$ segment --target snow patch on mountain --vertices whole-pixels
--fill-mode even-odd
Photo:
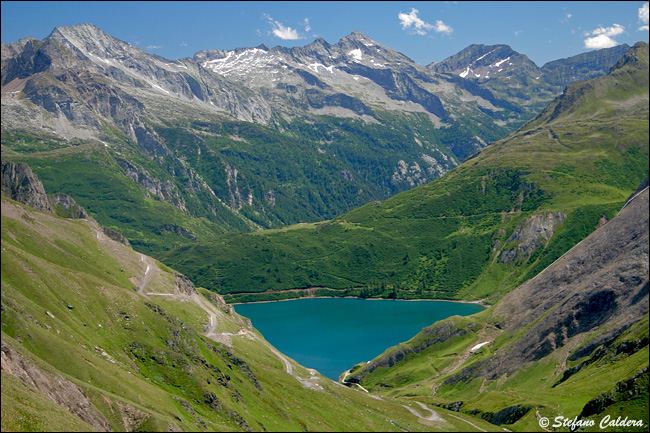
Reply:
[[[494,49],[480,57],[473,62],[474,63],[478,62],[479,61],[487,56],[493,52],[497,50],[495,49]]]
[[[509,60],[510,60],[511,57],[510,56],[505,59],[498,62],[493,65],[489,66],[492,67],[498,67],[505,62]]]
[[[348,55],[354,57],[357,61],[361,61],[362,59],[362,53],[361,49],[356,49],[354,50],[350,50],[352,51],[348,52]]]
[[[283,58],[274,55],[264,50],[257,48],[251,48],[238,53],[234,51],[228,51],[226,57],[222,58],[205,61],[201,66],[223,76],[237,75],[242,76],[265,67],[271,64],[276,64],[283,61]]]
[[[328,71],[330,74],[334,74],[334,65],[326,66],[320,63],[313,63],[308,65],[307,64],[307,68],[314,71],[314,72],[319,73],[319,67],[324,69]]]

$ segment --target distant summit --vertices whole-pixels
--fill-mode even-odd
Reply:
[[[505,45],[474,45],[437,65],[426,67],[356,30],[332,44],[320,38],[302,47],[240,47],[230,50],[209,49],[197,52],[193,57],[169,61],[109,35],[92,23],[55,28],[42,42],[33,38],[2,45],[2,104],[3,148],[36,151],[96,147],[109,154],[105,167],[91,171],[101,173],[131,191],[130,181],[140,193],[124,202],[125,209],[153,195],[180,215],[172,231],[180,242],[195,236],[183,219],[206,218],[214,224],[216,232],[256,230],[331,218],[373,200],[379,200],[439,178],[468,157],[496,140],[502,139],[538,114],[564,89],[547,81],[535,64]],[[146,235],[115,207],[107,220],[117,230],[138,237],[153,249],[172,241],[168,223],[152,224]],[[616,58],[604,56],[591,62],[574,62],[598,73],[611,67]],[[90,199],[81,181],[70,194],[92,214]],[[571,72],[572,60],[567,58],[563,81],[587,72]]]
[[[541,71],[528,57],[517,52],[507,45],[475,45],[470,46],[458,53],[438,63],[431,64],[427,66],[438,72],[456,74],[463,78],[474,79],[482,81],[492,78],[515,76],[523,74],[540,76]]]

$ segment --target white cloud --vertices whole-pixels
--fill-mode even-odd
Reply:
[[[440,20],[436,20],[436,22],[434,30],[439,33],[443,33],[450,34],[453,32],[453,29],[442,21]]]
[[[308,18],[306,18],[305,17],[304,22],[305,31],[308,32],[311,30],[311,26],[310,26]]]
[[[412,29],[413,32],[420,35],[426,35],[428,31],[432,30],[438,33],[452,34],[453,29],[441,20],[436,20],[435,25],[423,21],[418,15],[419,11],[416,9],[412,8],[409,14],[401,12],[398,15],[403,30]]]
[[[618,45],[618,42],[612,38],[625,32],[625,27],[618,24],[614,24],[610,27],[600,27],[587,34],[591,36],[584,40],[584,44],[585,48],[596,49],[609,48]]]
[[[586,39],[584,42],[584,48],[595,49],[610,48],[616,46],[617,42],[611,38],[605,35],[599,35],[594,37]]]
[[[162,48],[162,46],[150,45],[146,47],[148,48],[146,49],[158,49]]]
[[[639,21],[644,25],[638,28],[638,31],[646,31],[650,30],[649,23],[649,4],[647,1],[640,9],[639,7],[638,13]]]
[[[414,27],[416,33],[421,34],[425,34],[427,30],[431,30],[435,27],[430,24],[425,22],[418,17],[419,10],[412,8],[410,13],[406,14],[401,12],[398,15],[402,27],[405,31],[408,28]]]
[[[604,35],[610,37],[616,36],[621,34],[625,32],[625,27],[622,26],[618,24],[614,24],[613,26],[609,27],[600,27],[593,31],[592,34],[595,35]]]
[[[299,34],[297,30],[290,27],[284,25],[278,21],[274,20],[268,15],[264,13],[264,16],[269,22],[273,27],[271,33],[275,36],[281,39],[286,40],[296,40],[304,38]]]
[[[274,24],[274,28],[271,32],[277,37],[284,40],[296,40],[301,38],[296,30],[290,27],[284,27],[281,23],[275,22]]]

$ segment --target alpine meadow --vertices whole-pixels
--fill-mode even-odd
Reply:
[[[31,37],[2,45],[2,431],[648,431],[649,298],[648,221],[649,130],[649,58],[647,42],[596,49],[539,66],[507,45],[472,45],[441,61],[424,65],[356,30],[333,44],[320,37],[305,45],[201,50],[192,57],[169,60],[114,37],[90,23],[56,27],[44,40]],[[481,304],[481,312],[429,322],[420,332],[343,372],[337,381],[279,351],[237,308],[238,304],[323,297],[374,299],[384,302],[439,300]]]

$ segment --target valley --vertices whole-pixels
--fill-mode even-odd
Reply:
[[[455,71],[442,68],[443,63],[459,67],[455,60],[424,66],[356,31],[332,45],[321,39],[300,48],[265,47],[200,51],[194,57],[172,61],[159,58],[110,36],[91,23],[57,28],[44,40],[27,39],[3,46],[2,104],[3,158],[29,164],[51,191],[69,194],[103,225],[124,234],[139,252],[155,255],[173,247],[234,232],[250,232],[330,219],[370,202],[378,201],[438,178],[489,143],[507,137],[562,92],[564,82],[531,86],[530,74],[542,71],[528,60],[486,83],[460,78]],[[623,55],[626,45],[589,54],[594,74],[603,74]],[[517,98],[488,89],[495,81],[504,83],[522,74]],[[585,78],[581,61],[566,58],[554,68],[566,64],[574,81]],[[512,55],[511,51],[484,45],[483,50],[492,50],[495,64]],[[464,56],[482,56],[473,46]]]
[[[543,431],[558,417],[594,423],[623,416],[643,422],[643,432],[648,424],[648,43],[608,48],[538,66],[506,45],[473,45],[444,61],[424,66],[356,31],[332,45],[321,38],[300,48],[266,47],[198,51],[193,57],[170,61],[110,36],[91,23],[56,28],[44,39],[27,38],[2,47],[2,430],[13,431]],[[490,307],[479,312],[436,320],[375,357],[351,367],[340,382],[300,363],[271,342],[233,304],[304,298],[461,301]],[[308,301],[365,301],[354,299],[302,299]]]

